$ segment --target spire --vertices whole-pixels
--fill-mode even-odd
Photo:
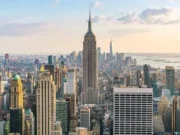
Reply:
[[[92,32],[91,25],[91,6],[89,6],[89,15],[88,28],[88,32]]]

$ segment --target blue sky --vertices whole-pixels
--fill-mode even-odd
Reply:
[[[113,36],[114,44],[114,49],[120,52],[173,52],[177,53],[180,49],[179,45],[180,41],[178,36],[180,32],[176,29],[180,28],[180,0],[94,0],[96,1],[90,0],[0,0],[0,53],[11,53],[15,52],[24,53],[38,53],[40,52],[59,53],[63,52],[68,53],[75,50],[78,51],[82,50],[83,37],[87,30],[87,24],[89,5],[92,5],[92,12],[93,30],[97,38],[97,46],[101,47],[103,51],[109,51],[109,41],[111,36]],[[149,48],[148,50],[143,46],[148,44]],[[134,47],[135,45],[139,48]]]

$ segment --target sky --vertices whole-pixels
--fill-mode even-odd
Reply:
[[[27,54],[38,53],[52,53],[65,54],[74,51],[81,51],[83,48],[83,44],[84,36],[88,28],[87,22],[89,15],[89,6],[91,7],[92,27],[93,32],[96,36],[97,43],[97,47],[101,47],[102,52],[109,52],[109,44],[112,36],[113,44],[114,42],[113,48],[114,52],[150,53],[180,53],[180,0],[93,0],[20,0],[0,0],[0,53]]]

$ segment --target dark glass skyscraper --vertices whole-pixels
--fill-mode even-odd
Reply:
[[[170,90],[171,95],[175,94],[174,93],[174,85],[175,73],[175,69],[173,67],[167,66],[166,69],[166,88]]]
[[[150,82],[149,71],[149,67],[146,63],[143,68],[144,74],[144,83],[148,88],[150,86]]]

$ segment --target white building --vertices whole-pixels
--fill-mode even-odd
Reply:
[[[153,133],[153,89],[151,88],[114,88],[114,96],[113,94],[114,102],[114,106],[113,115],[114,119],[113,121],[114,125],[113,127],[114,135],[125,135],[129,134],[142,135],[152,135]]]
[[[69,94],[75,94],[76,92],[76,82],[77,84],[76,77],[76,69],[68,69],[67,80],[68,84],[68,88],[66,93]]]
[[[42,68],[40,72],[41,72],[39,76],[38,87],[36,94],[36,99],[37,107],[36,105],[37,115],[37,124],[36,122],[37,128],[37,135],[50,135],[53,133],[54,129],[54,124],[56,120],[56,89],[55,84],[54,84],[52,75],[47,71],[43,71],[44,69]]]
[[[168,101],[169,100],[171,99],[170,90],[168,89],[162,89],[162,93],[161,96],[163,96],[167,97]]]
[[[82,108],[80,111],[80,127],[83,127],[88,129],[89,131],[90,129],[90,109],[88,108]]]

